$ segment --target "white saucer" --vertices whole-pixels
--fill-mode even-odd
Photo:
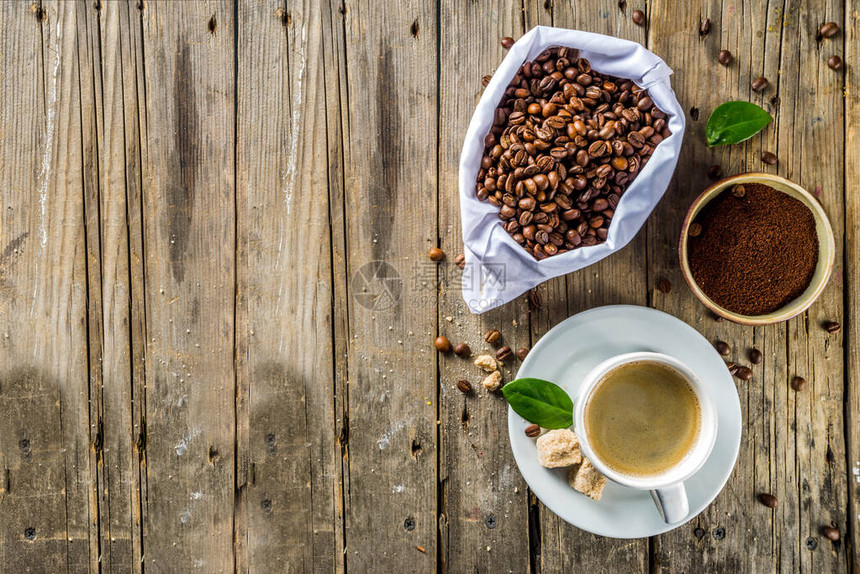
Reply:
[[[591,368],[611,356],[636,351],[655,351],[677,357],[697,373],[710,390],[718,412],[718,433],[714,449],[702,469],[685,483],[690,505],[690,514],[685,522],[691,520],[712,502],[727,482],[738,456],[742,426],[741,410],[737,391],[723,360],[709,341],[689,325],[670,315],[647,307],[620,305],[595,308],[570,317],[549,331],[532,349],[518,372],[518,378],[533,377],[548,380],[560,385],[574,399],[582,379]],[[535,440],[525,436],[524,429],[529,423],[509,408],[508,426],[511,444],[515,459],[525,481],[540,500],[563,520],[591,533],[616,538],[638,538],[659,535],[683,524],[668,525],[663,522],[648,492],[633,490],[608,481],[599,502],[569,488],[566,469],[546,469],[538,464]]]

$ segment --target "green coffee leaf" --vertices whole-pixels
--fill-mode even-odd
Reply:
[[[759,132],[772,121],[772,117],[763,109],[757,105],[749,102],[739,101],[730,101],[719,106],[714,110],[709,118],[706,129],[706,139],[709,146],[735,144],[747,140]]]
[[[502,388],[503,394],[515,412],[528,421],[548,429],[562,429],[573,425],[573,402],[565,391],[556,384],[536,378],[521,378],[510,382]]]

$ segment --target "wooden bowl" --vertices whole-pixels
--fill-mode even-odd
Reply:
[[[766,325],[784,321],[801,313],[811,306],[823,291],[830,277],[835,261],[835,242],[833,232],[827,216],[818,201],[807,191],[798,185],[782,177],[764,173],[751,172],[723,179],[708,187],[691,205],[683,222],[679,242],[679,259],[684,278],[695,295],[704,305],[719,316],[737,323],[751,325]],[[817,266],[809,285],[801,295],[781,308],[771,313],[757,316],[742,315],[723,308],[710,299],[695,282],[688,262],[687,243],[689,227],[701,211],[710,201],[733,184],[758,183],[767,185],[800,201],[809,208],[815,219],[819,248],[819,256]]]

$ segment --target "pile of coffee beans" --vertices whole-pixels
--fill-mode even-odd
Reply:
[[[524,62],[512,80],[495,112],[493,127],[485,139],[485,149],[477,179],[476,192],[478,198],[499,207],[505,230],[537,260],[581,247],[596,245],[606,240],[609,226],[620,197],[647,162],[655,147],[670,135],[666,114],[655,106],[646,91],[641,90],[631,81],[598,73],[574,50],[564,47],[553,47],[544,51],[533,61]]]

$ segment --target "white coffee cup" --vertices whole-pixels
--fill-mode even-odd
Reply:
[[[671,524],[683,521],[689,514],[689,505],[684,482],[699,470],[707,460],[715,444],[717,433],[717,414],[711,395],[699,378],[689,367],[677,359],[664,354],[651,352],[635,352],[616,356],[604,361],[595,367],[586,375],[575,402],[574,411],[574,423],[583,453],[599,471],[609,479],[621,485],[640,490],[649,490],[657,508],[666,523]],[[668,366],[681,374],[696,394],[701,408],[701,427],[696,441],[681,461],[662,473],[649,476],[627,475],[613,470],[599,458],[591,447],[584,419],[585,409],[595,389],[608,373],[619,366],[634,362],[652,362]]]

